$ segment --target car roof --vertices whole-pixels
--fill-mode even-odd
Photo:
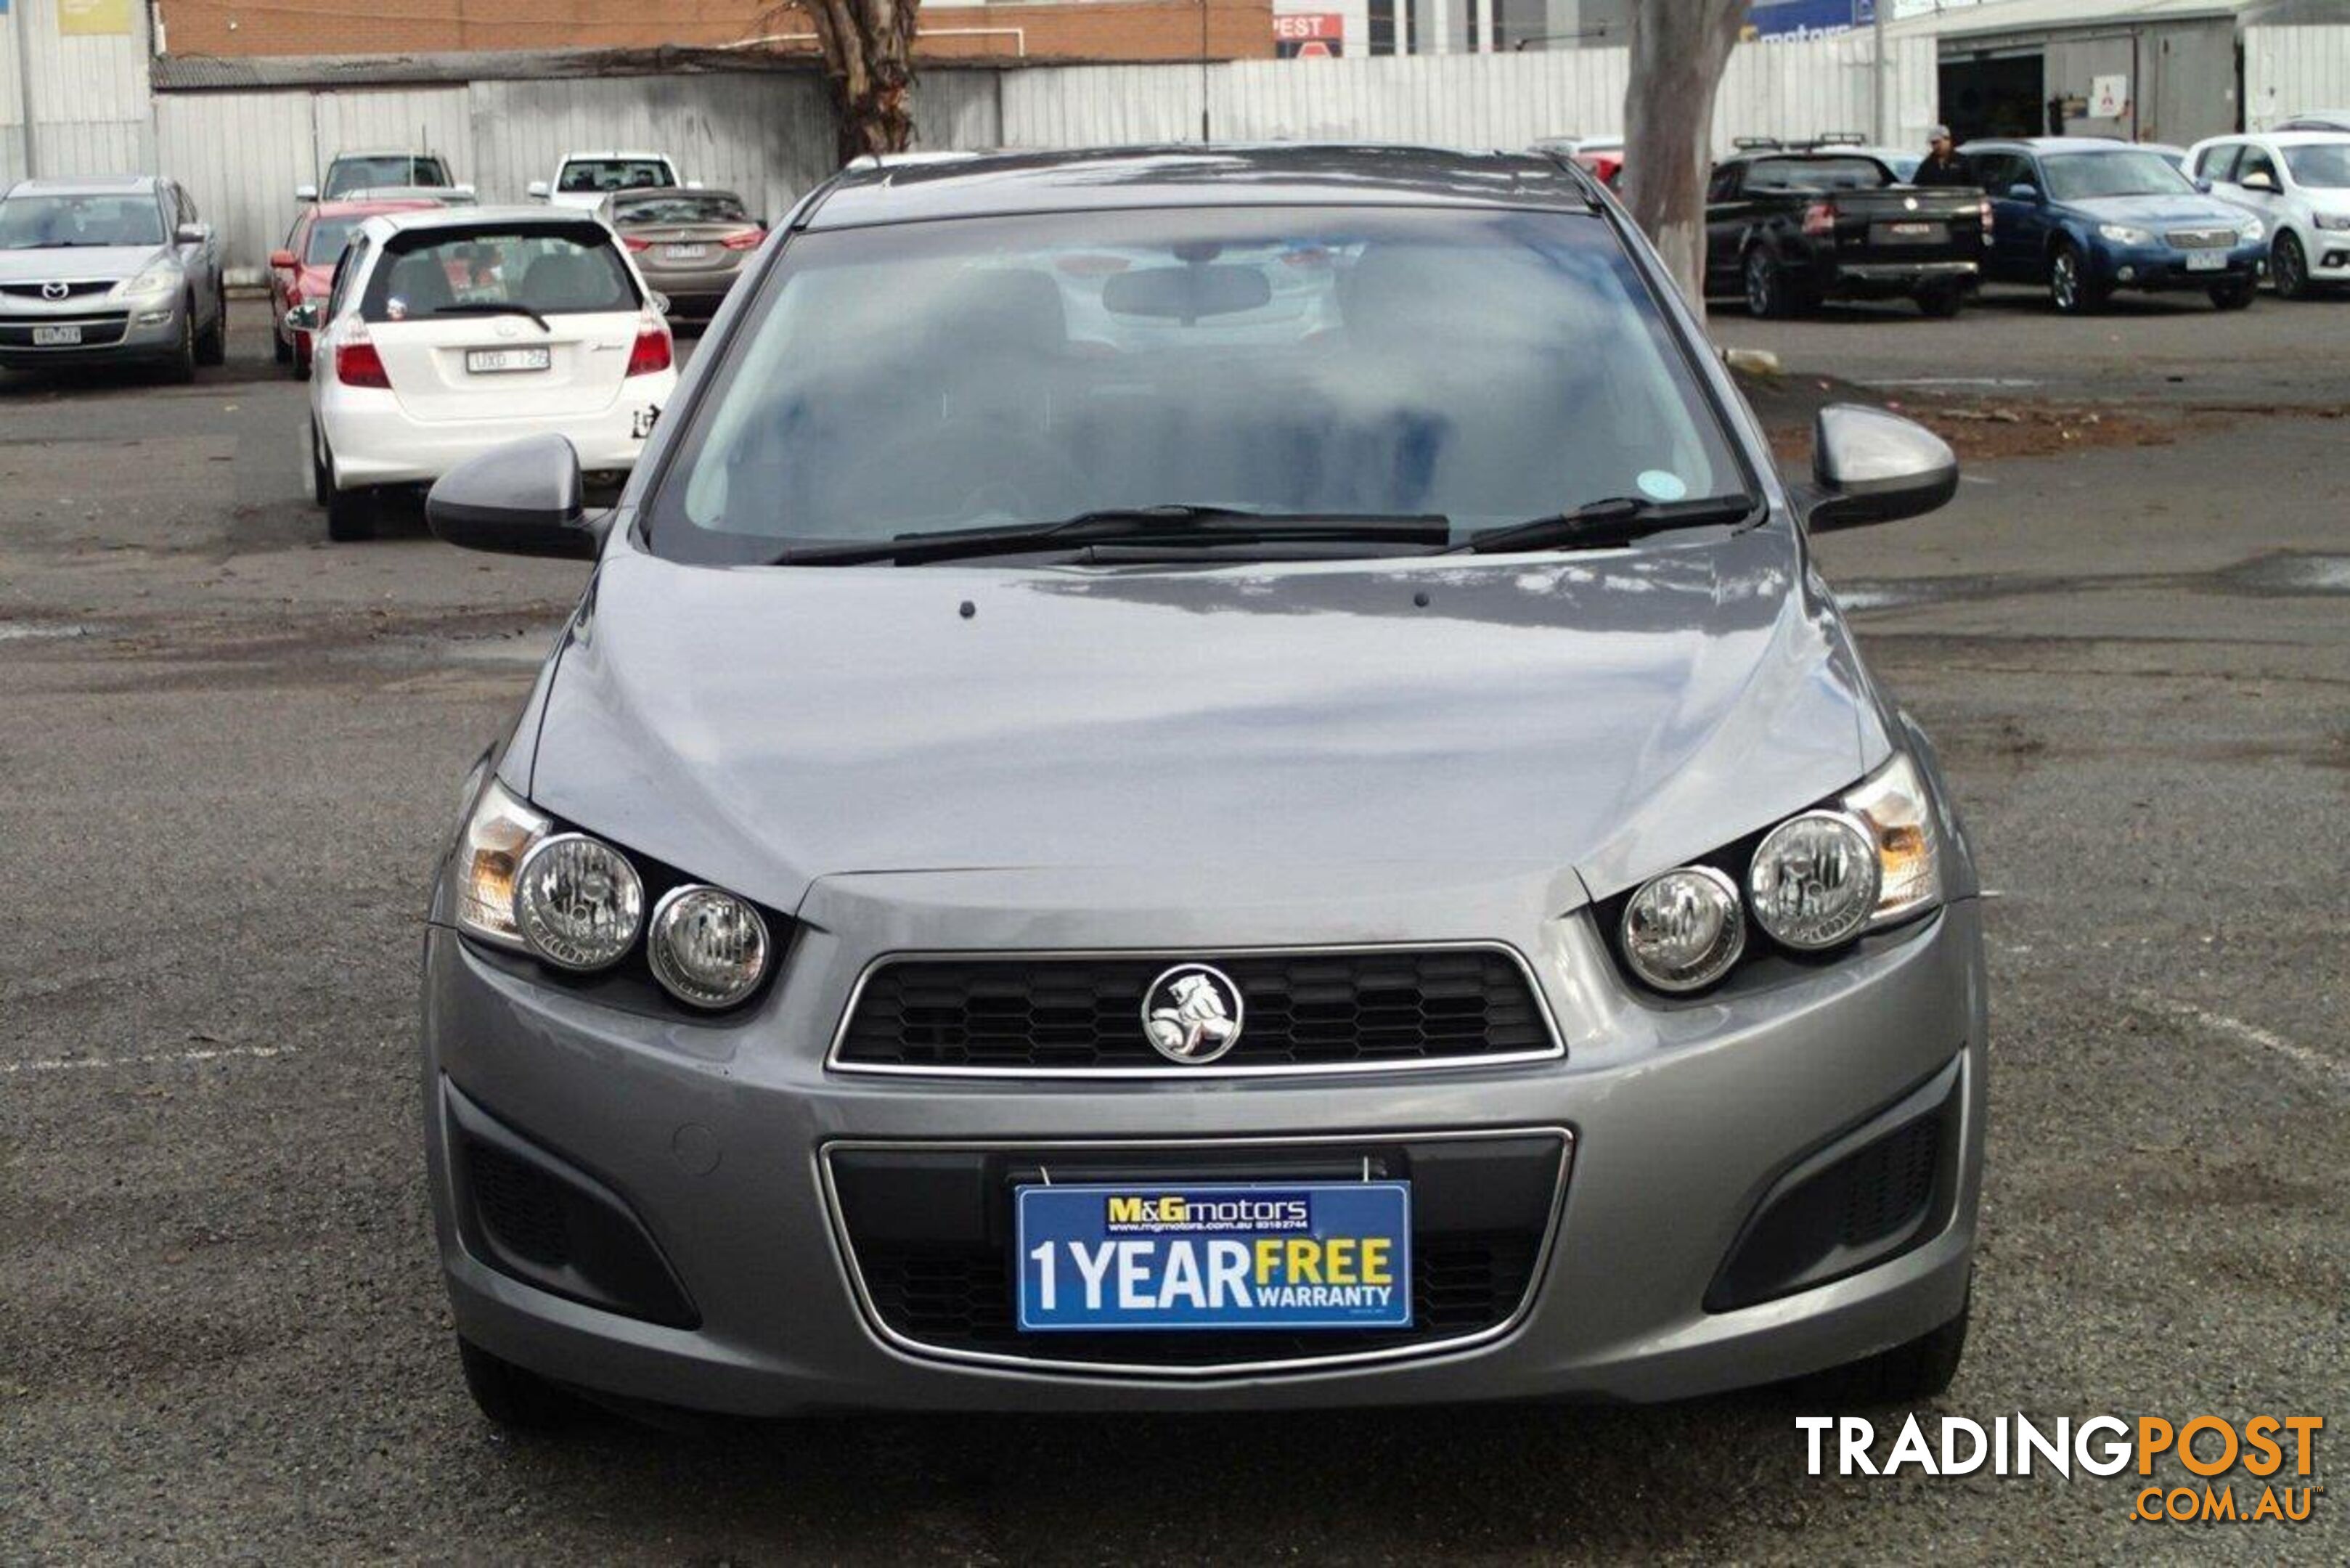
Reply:
[[[1399,145],[1299,143],[1253,146],[1196,144],[996,154],[910,165],[853,166],[837,176],[803,223],[816,230],[962,217],[1114,209],[1288,204],[1504,207],[1588,211],[1594,205],[1588,176],[1553,155],[1524,151],[1461,151]]]
[[[575,228],[596,221],[581,209],[553,207],[539,203],[473,204],[452,205],[432,203],[376,214],[374,220],[393,232],[407,232],[445,227],[467,228],[502,225]]]
[[[567,151],[562,155],[561,161],[566,162],[585,160],[634,160],[669,161],[669,154],[660,151],[641,150],[589,150]]]
[[[313,217],[360,217],[411,211],[427,211],[443,208],[446,204],[427,196],[411,197],[385,197],[357,199],[335,199],[311,204],[307,210]],[[479,211],[468,206],[465,211]]]
[[[2062,153],[2096,151],[2124,151],[2154,150],[2152,144],[2137,144],[2113,139],[2094,137],[2045,136],[2027,138],[1986,138],[1968,141],[1960,151],[2024,151],[2045,153]]]
[[[361,149],[342,151],[336,153],[329,163],[349,160],[397,158],[428,159],[443,162],[442,155],[436,151],[404,148],[388,148],[377,150]]]
[[[2237,141],[2260,142],[2282,147],[2341,144],[2350,140],[2350,130],[2301,130],[2297,131],[2237,132],[2209,139],[2214,142]]]
[[[40,177],[23,179],[5,187],[5,193],[12,195],[49,194],[55,195],[142,193],[154,192],[161,184],[161,176],[135,175],[84,177]]]

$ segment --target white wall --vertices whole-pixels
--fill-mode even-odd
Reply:
[[[2350,109],[2350,26],[2280,26],[2247,27],[2242,34],[2245,123],[2250,129],[2264,129],[2295,113],[2307,110]]]
[[[34,158],[39,173],[101,174],[145,171],[152,166],[153,139],[149,91],[145,6],[134,5],[132,30],[120,36],[63,36],[57,30],[57,0],[11,0],[9,14],[0,19],[0,176],[17,177],[26,172],[24,155],[26,109],[19,88],[20,75],[28,79]],[[27,51],[29,70],[20,64],[18,50]]]

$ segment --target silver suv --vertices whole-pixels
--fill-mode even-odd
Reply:
[[[165,177],[136,176],[82,180],[36,179],[17,182],[0,193],[0,367],[28,369],[68,363],[140,361],[159,364],[176,380],[191,380],[197,364],[218,365],[224,358],[227,322],[220,242],[182,186]]]

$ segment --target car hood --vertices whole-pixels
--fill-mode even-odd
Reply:
[[[149,264],[169,254],[169,248],[161,245],[126,246],[54,246],[31,249],[0,250],[0,283],[63,279],[80,280],[120,279],[135,275]]]
[[[1712,543],[1501,561],[1249,565],[1206,568],[713,568],[661,562],[623,539],[607,553],[558,657],[523,788],[545,810],[685,871],[790,911],[818,877],[861,872],[1224,866],[1243,878],[1284,865],[1442,864],[1576,872],[1594,898],[1720,846],[1850,784],[1886,754],[1889,742],[1843,625],[1783,523]]]
[[[2158,194],[2087,199],[2072,202],[2068,205],[2097,221],[2134,223],[2142,226],[2235,226],[2244,216],[2241,209],[2216,198],[2199,195]]]

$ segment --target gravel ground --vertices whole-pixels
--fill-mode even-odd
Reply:
[[[2306,1525],[2132,1523],[2133,1479],[1813,1479],[1785,1397],[1757,1395],[1658,1409],[1503,1407],[1267,1419],[859,1419],[670,1433],[608,1421],[558,1438],[505,1439],[477,1419],[458,1380],[425,1225],[411,1055],[421,889],[466,763],[511,711],[583,568],[461,555],[405,528],[370,546],[330,547],[301,493],[300,400],[254,334],[193,389],[0,380],[0,1558],[995,1561],[1742,1559],[2350,1558],[2341,1500],[2321,1494]],[[1938,736],[1993,888],[1994,1113],[1973,1345],[1942,1411],[1965,1416],[2344,1414],[2350,1384],[2346,794],[2350,794],[2350,483],[2337,422],[2239,413],[2152,443],[1980,464],[1944,514],[1824,541],[1824,568],[1856,609],[1871,658]],[[2350,309],[2262,304],[2228,318],[2161,304],[2079,324],[2012,303],[1947,323],[1836,319],[1768,328],[1790,365],[1903,383],[1992,353],[2017,377],[2051,383],[2109,363],[2097,396],[2180,412],[2164,366],[2195,357],[2218,404],[2259,404],[2284,337],[2350,331]]]

